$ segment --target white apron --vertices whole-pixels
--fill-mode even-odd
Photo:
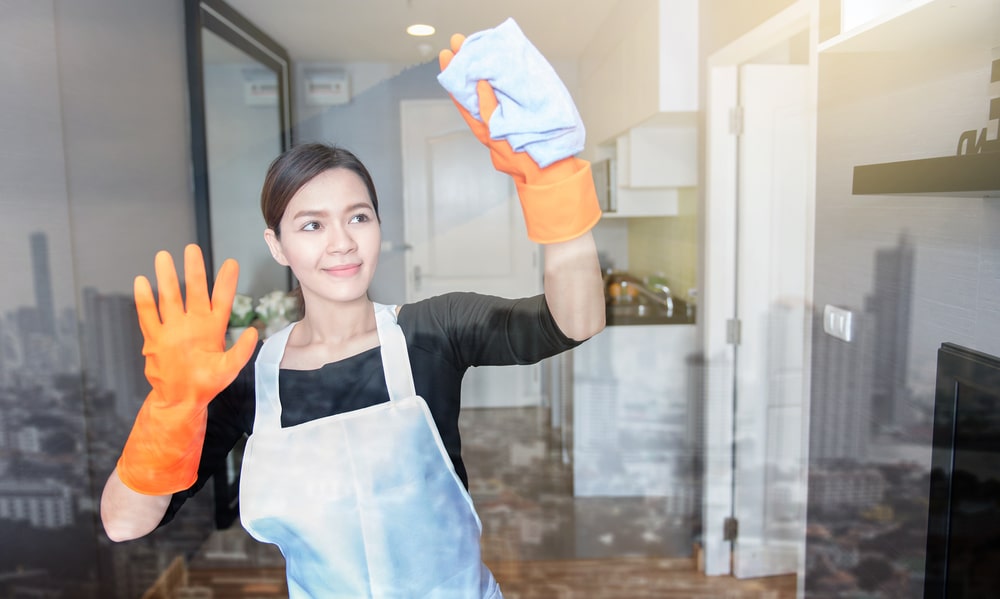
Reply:
[[[454,470],[425,401],[415,393],[404,336],[395,321],[395,307],[376,304],[375,310],[389,402],[284,428],[280,424],[281,404],[278,394],[278,370],[292,324],[270,337],[262,346],[255,364],[257,406],[253,431],[246,444],[240,480],[240,514],[243,527],[256,539],[278,545],[285,558],[290,598],[396,598],[501,599],[501,590],[480,558],[481,524],[470,497]]]

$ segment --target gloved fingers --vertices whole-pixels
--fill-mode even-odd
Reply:
[[[454,57],[454,53],[450,50],[446,49],[439,52],[439,66],[441,71],[444,71],[450,63]]]
[[[482,122],[472,115],[452,96],[450,96],[458,109],[460,114],[474,134],[481,143],[488,144],[489,136],[488,127]],[[445,49],[440,51],[439,56],[439,65],[442,71],[446,69],[465,40],[465,36],[457,33],[451,36],[450,43],[451,49]]]
[[[134,295],[140,328],[144,338],[148,340],[155,337],[161,325],[160,318],[149,280],[144,276],[137,276],[134,281]]]
[[[233,380],[251,358],[256,347],[258,339],[258,332],[256,328],[251,326],[246,329],[239,337],[231,348],[225,352],[222,371],[232,374]],[[232,380],[226,382],[227,386]]]
[[[239,266],[237,261],[231,258],[224,261],[217,274],[212,294],[212,312],[227,323],[232,309],[232,305],[237,291],[237,285],[239,273]]]
[[[199,246],[192,244],[188,244],[184,251],[185,267],[186,313],[208,314],[211,309],[207,286],[207,278],[203,256]]]
[[[464,42],[465,37],[461,34],[453,34],[453,35],[450,41],[450,49],[444,49],[439,52],[439,62],[440,70],[444,71]]]
[[[481,119],[484,123],[488,123],[491,117],[498,105],[498,101],[491,85],[488,81],[480,80],[477,84],[477,94],[479,101],[479,110]]]
[[[484,144],[488,145],[490,140],[488,128],[486,124],[479,120],[470,113],[453,97],[451,97],[452,100],[466,124],[479,141]]]
[[[482,80],[477,82],[476,88],[480,118],[473,117],[453,96],[452,98],[460,114],[479,141],[489,148],[492,162],[497,170],[515,178],[518,183],[525,179],[524,168],[538,167],[528,158],[529,165],[522,165],[522,160],[513,150],[506,140],[493,140],[490,135],[488,123],[498,106],[498,101],[494,90],[488,81]],[[466,37],[461,34],[453,34],[450,40],[451,50],[442,50],[439,54],[439,64],[442,71],[446,68],[464,43]]]
[[[184,307],[174,262],[169,252],[160,250],[156,255],[154,262],[159,298],[159,312],[161,320],[165,323],[171,320],[182,316],[184,312]]]
[[[493,141],[490,146],[490,157],[495,170],[506,174],[514,178],[515,183],[523,183],[525,180],[523,161],[518,160],[516,154],[505,139],[498,141]]]
[[[450,46],[453,53],[457,53],[460,49],[464,42],[466,38],[463,34],[455,33],[450,38]]]

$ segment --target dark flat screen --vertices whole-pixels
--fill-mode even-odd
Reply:
[[[933,462],[929,508],[925,599],[944,597],[951,599],[1000,597],[1000,361],[993,357],[946,344],[939,353],[938,388],[935,408]]]

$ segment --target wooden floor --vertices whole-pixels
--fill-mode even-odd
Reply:
[[[730,577],[707,577],[695,571],[694,560],[638,558],[620,558],[606,560],[517,561],[488,564],[501,586],[505,599],[690,599],[695,598],[732,599],[793,599],[796,595],[796,583],[794,575],[741,581]],[[188,570],[186,586],[175,595],[180,599],[266,599],[287,597],[284,568],[237,568],[201,568]]]
[[[672,599],[709,597],[731,599],[794,599],[796,595],[796,582],[794,576],[779,577],[741,581],[728,577],[707,577],[697,572],[693,560],[644,558],[619,558],[615,559],[526,562],[509,562],[489,564],[502,589],[505,599]]]
[[[538,410],[463,410],[463,454],[470,471],[475,473],[469,486],[483,523],[482,558],[499,582],[505,599],[698,599],[792,599],[797,596],[795,575],[741,581],[729,576],[706,577],[695,564],[699,550],[687,521],[673,528],[664,524],[672,514],[659,508],[657,499],[611,498],[576,498],[572,492],[572,470],[561,459],[561,449]],[[181,589],[148,598],[209,599],[264,599],[288,597],[283,558],[275,546],[255,542],[238,524],[227,530],[215,532],[191,561],[182,565]]]

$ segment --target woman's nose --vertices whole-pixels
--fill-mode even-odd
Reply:
[[[327,253],[342,253],[352,251],[356,248],[356,244],[350,232],[344,227],[337,227],[336,226],[328,228],[327,243]]]

